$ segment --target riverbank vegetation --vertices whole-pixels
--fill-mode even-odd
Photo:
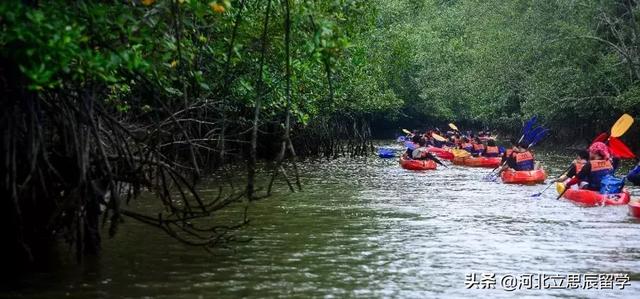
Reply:
[[[59,237],[73,244],[78,257],[99,252],[102,226],[112,235],[124,216],[156,226],[184,243],[206,247],[224,242],[230,232],[246,223],[246,218],[224,226],[195,226],[196,219],[209,218],[233,201],[258,199],[270,194],[273,184],[283,184],[292,191],[301,190],[296,165],[297,156],[335,156],[366,154],[371,150],[372,128],[396,127],[400,124],[437,124],[454,120],[464,126],[486,126],[507,131],[519,128],[522,120],[536,113],[559,136],[590,136],[605,128],[624,111],[637,116],[640,109],[640,49],[638,45],[638,2],[631,0],[601,1],[396,0],[392,1],[343,0],[325,1],[259,0],[10,1],[0,2],[0,87],[2,92],[0,214],[0,228],[7,241],[2,259],[21,266],[39,260]],[[246,185],[222,188],[217,196],[206,198],[197,193],[197,183],[205,176],[227,177],[229,167],[242,165],[246,172]],[[125,204],[146,190],[153,192],[166,208],[160,216],[129,211]],[[271,161],[266,186],[256,186],[257,166],[260,159]]]

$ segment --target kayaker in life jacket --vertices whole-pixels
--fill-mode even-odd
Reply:
[[[603,142],[596,142],[589,147],[590,160],[582,168],[575,177],[565,184],[565,188],[568,188],[582,181],[587,183],[583,188],[595,191],[599,191],[601,186],[601,182],[604,177],[608,175],[612,175],[614,170],[607,147]]]
[[[459,148],[465,150],[470,153],[473,153],[473,146],[466,137],[464,137],[461,139],[461,143],[459,144]]]
[[[514,144],[511,154],[506,158],[505,164],[498,173],[498,177],[504,170],[511,169],[517,171],[530,171],[535,169],[536,167],[534,155],[528,150],[524,144]]]
[[[420,139],[418,142],[418,147],[412,151],[411,158],[417,160],[432,160],[437,162],[440,163],[440,161],[427,150],[425,139]]]
[[[482,156],[487,157],[500,157],[501,154],[500,149],[496,144],[494,140],[489,140],[487,141],[487,145],[486,147],[482,153]]]
[[[481,155],[484,152],[485,148],[484,144],[482,142],[479,137],[477,137],[473,140],[476,142],[472,143],[473,149],[473,154],[477,156]]]
[[[554,181],[559,182],[563,182],[569,178],[572,178],[581,171],[585,164],[586,165],[589,161],[590,157],[589,152],[585,150],[580,150],[576,158],[567,172],[559,177],[559,178]]]

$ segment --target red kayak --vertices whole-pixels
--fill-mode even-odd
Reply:
[[[404,155],[400,158],[399,162],[401,167],[408,170],[434,170],[437,168],[437,164],[434,161],[430,160],[417,160],[407,159]]]
[[[629,215],[634,216],[632,217],[640,218],[640,201],[637,201],[635,200],[628,203]]]
[[[563,197],[579,205],[584,206],[598,206],[602,205],[606,206],[611,205],[625,205],[629,203],[630,199],[630,194],[625,188],[622,193],[612,194],[602,194],[598,192],[584,189],[569,189],[564,193]]]
[[[510,169],[502,172],[501,176],[503,183],[510,184],[515,184],[532,185],[537,184],[544,183],[546,176],[544,169],[540,169],[531,171],[515,171]]]
[[[427,149],[428,152],[433,154],[442,159],[449,160],[455,159],[454,158],[454,154],[450,151],[449,150],[431,146],[428,146]]]
[[[455,157],[452,161],[454,165],[461,165],[473,167],[496,168],[501,164],[501,157],[474,157],[468,156],[470,157]]]

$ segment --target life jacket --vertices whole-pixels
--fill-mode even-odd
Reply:
[[[465,150],[469,152],[472,152],[473,150],[473,145],[470,143],[461,143],[460,146],[460,148]]]
[[[533,170],[535,165],[534,162],[534,158],[532,153],[528,151],[523,152],[513,153],[512,154],[516,161],[516,171],[529,171]]]
[[[485,151],[484,156],[489,157],[499,157],[500,153],[499,147],[497,146],[487,146]]]
[[[592,160],[588,162],[591,164],[591,171],[587,179],[589,185],[589,189],[596,190],[600,189],[601,182],[604,177],[608,175],[613,175],[613,166],[610,160]]]
[[[480,152],[484,151],[485,148],[483,144],[479,143],[475,143],[474,145],[473,143],[473,150],[476,152]]]

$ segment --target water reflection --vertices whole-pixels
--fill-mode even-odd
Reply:
[[[150,228],[130,220],[115,238],[105,242],[105,253],[97,265],[86,265],[80,270],[62,270],[57,273],[41,275],[24,284],[29,287],[3,296],[52,298],[57,297],[155,297],[159,298],[316,297],[495,297],[582,297],[635,298],[640,288],[640,282],[634,280],[625,291],[556,290],[506,292],[502,290],[466,290],[464,286],[465,274],[487,272],[501,274],[615,272],[640,273],[640,224],[626,216],[626,207],[581,208],[565,201],[556,201],[554,189],[536,199],[529,196],[545,186],[522,186],[483,182],[482,177],[489,171],[455,166],[430,172],[412,172],[401,169],[395,160],[365,158],[307,162],[303,166],[305,193],[287,194],[283,185],[279,196],[253,204],[250,211],[251,225],[239,233],[240,237],[253,238],[251,242],[217,250],[213,255],[180,244]],[[562,171],[564,156],[542,155],[547,169],[556,174]]]

